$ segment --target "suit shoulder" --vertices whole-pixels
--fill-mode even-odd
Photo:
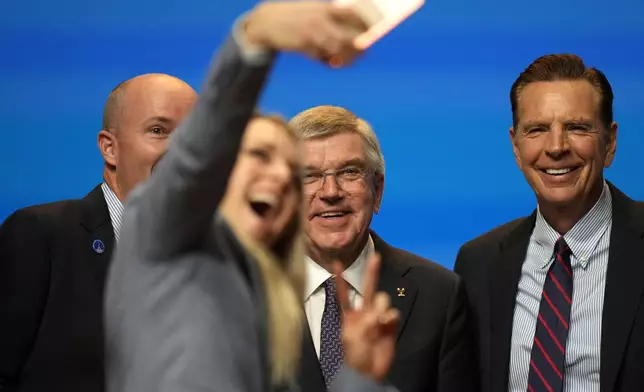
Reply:
[[[639,214],[644,214],[644,201],[635,201],[635,208],[641,213]]]
[[[419,278],[424,279],[430,276],[434,279],[438,279],[450,282],[456,282],[457,276],[454,272],[441,265],[436,262],[413,253],[390,245],[391,249],[391,253],[395,255],[396,262],[407,267],[413,268],[413,274]]]
[[[525,221],[529,217],[522,217],[506,223],[491,230],[465,243],[459,251],[472,250],[476,251],[495,246],[500,243],[502,239]]]
[[[3,226],[8,225],[12,226],[21,225],[50,224],[60,221],[68,216],[68,212],[82,201],[73,199],[71,200],[65,200],[41,204],[25,207],[17,210],[8,217],[3,224]]]
[[[59,201],[41,204],[30,206],[22,209],[23,213],[41,218],[42,219],[57,219],[63,217],[69,210],[80,206],[82,199],[68,199]]]

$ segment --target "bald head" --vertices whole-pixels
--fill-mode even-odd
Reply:
[[[120,199],[124,200],[129,192],[138,184],[148,178],[154,165],[166,151],[170,135],[190,111],[197,98],[197,93],[185,82],[175,77],[164,74],[145,74],[122,82],[112,90],[105,104],[102,129],[99,135],[99,147],[105,161],[104,179]]]
[[[170,75],[158,73],[151,73],[137,76],[119,83],[110,93],[105,104],[104,108],[102,124],[102,129],[114,132],[117,130],[123,106],[128,94],[128,90],[132,90],[137,91],[154,89],[159,90],[183,90],[188,94],[196,96],[194,89],[182,80]]]

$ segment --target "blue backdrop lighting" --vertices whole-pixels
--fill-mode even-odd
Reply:
[[[451,267],[460,244],[508,220],[528,214],[534,206],[534,197],[514,162],[507,133],[511,121],[508,90],[516,77],[535,57],[552,52],[574,52],[606,73],[615,90],[615,114],[620,126],[617,158],[607,177],[632,197],[644,199],[644,162],[641,157],[644,141],[641,93],[644,89],[644,3],[640,0],[542,0],[538,2],[455,0],[430,0],[422,10],[380,42],[351,69],[335,71],[288,54],[280,58],[262,101],[263,108],[290,116],[313,105],[333,104],[347,107],[371,122],[380,139],[385,155],[387,173],[382,213],[374,219],[374,227],[387,241]],[[183,79],[198,89],[214,49],[221,43],[237,15],[253,6],[254,1],[146,0],[91,2],[76,0],[24,0],[4,2],[0,16],[0,117],[3,137],[0,154],[4,169],[0,183],[0,222],[16,209],[31,204],[83,196],[101,181],[102,162],[96,144],[104,102],[110,90],[120,81],[145,72],[165,72]]]

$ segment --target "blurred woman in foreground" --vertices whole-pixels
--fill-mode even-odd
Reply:
[[[299,208],[301,199],[298,161],[295,150],[296,135],[278,118],[252,114],[276,50],[289,50],[344,61],[355,55],[352,43],[360,21],[349,11],[325,2],[285,2],[267,2],[249,13],[221,51],[191,115],[178,128],[169,149],[146,184],[133,192],[126,206],[120,242],[113,261],[107,283],[105,316],[108,392],[220,391],[259,392],[295,389],[303,316],[301,302],[303,255],[299,237]],[[375,294],[377,263],[376,259],[370,264],[362,309],[349,309],[345,282],[338,280],[338,292],[344,312],[343,331],[346,367],[335,381],[338,391],[375,392],[385,389],[380,382],[388,371],[393,356],[397,316],[384,293]]]

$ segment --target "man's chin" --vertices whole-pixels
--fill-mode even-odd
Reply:
[[[313,246],[328,254],[338,253],[344,250],[352,244],[352,239],[347,235],[343,235],[336,233],[332,235],[326,235],[318,241],[313,237],[310,241],[311,246]]]
[[[546,205],[560,208],[561,207],[565,207],[583,202],[581,201],[582,195],[572,186],[568,187],[562,187],[545,189],[539,192],[538,200],[540,205]]]
[[[320,248],[326,252],[332,254],[341,252],[349,247],[351,243],[350,241],[332,241],[334,242],[329,242],[321,244]]]

